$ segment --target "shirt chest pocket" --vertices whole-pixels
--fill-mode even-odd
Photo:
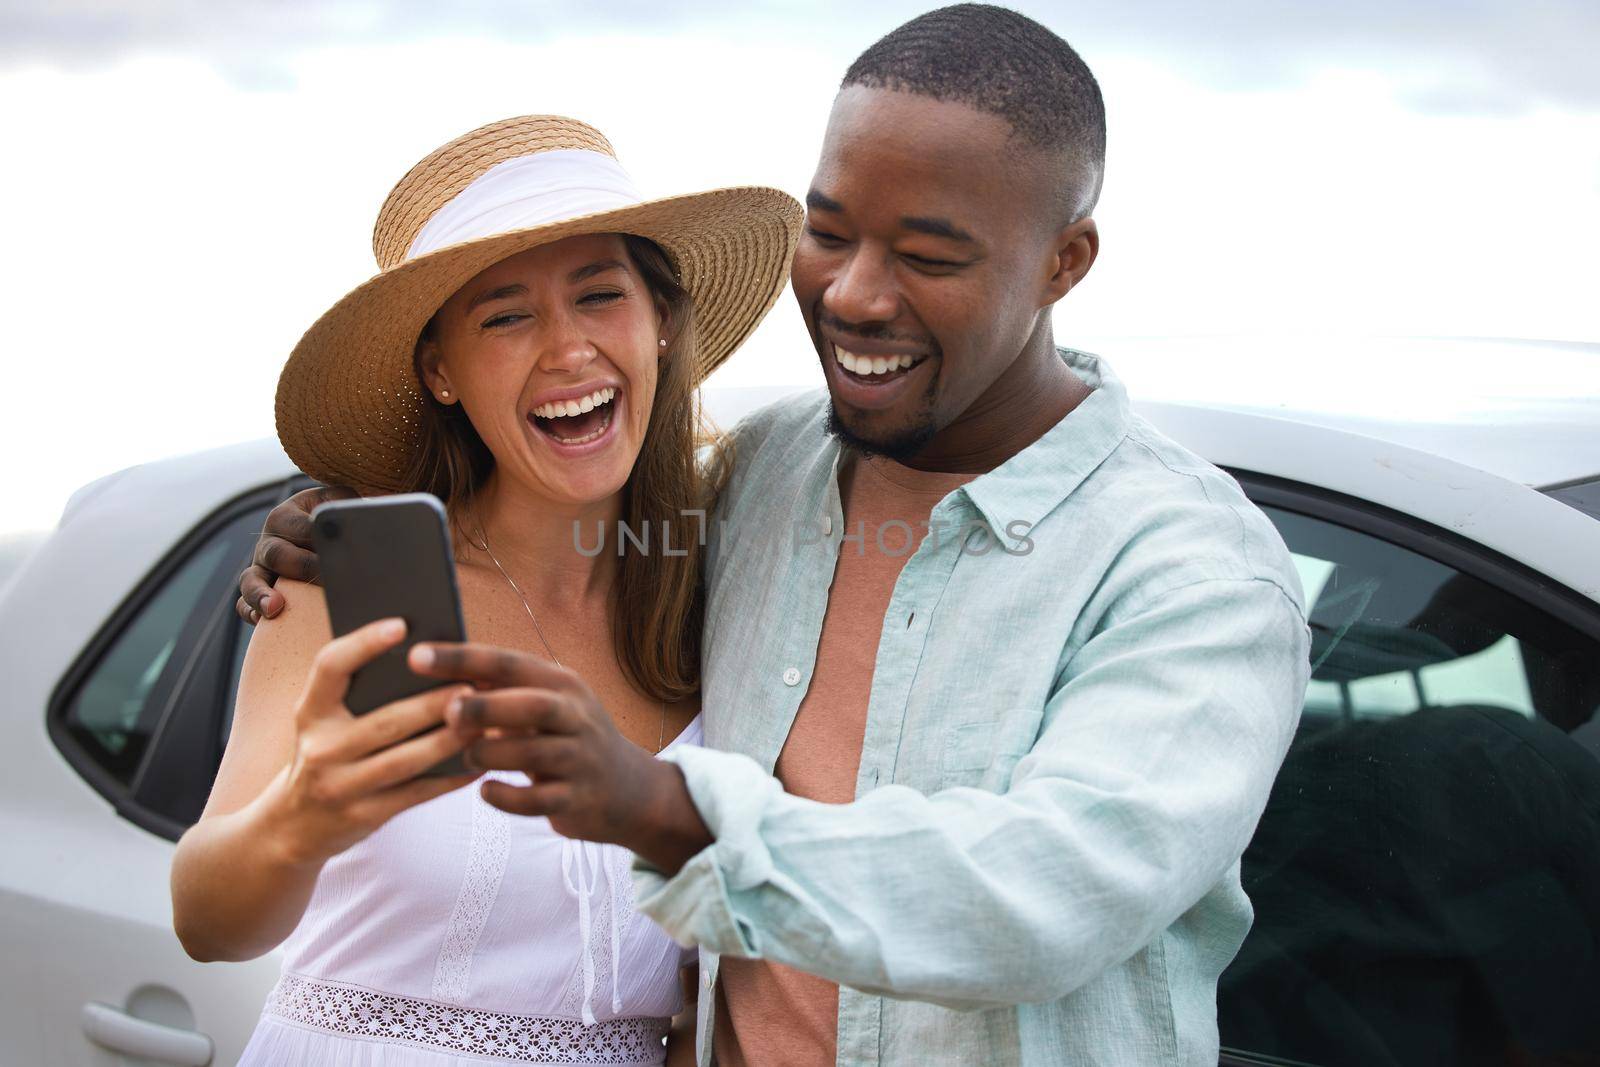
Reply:
[[[1008,789],[1016,763],[1030,750],[1036,739],[1042,712],[1038,709],[1015,708],[997,718],[957,725],[946,735],[940,767],[940,788],[975,787],[998,793]]]

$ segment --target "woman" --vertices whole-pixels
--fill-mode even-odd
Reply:
[[[423,490],[440,496],[451,519],[464,616],[472,639],[541,654],[579,673],[609,708],[622,735],[651,752],[698,741],[700,555],[694,538],[675,538],[675,553],[577,551],[574,524],[646,529],[706,505],[713,480],[697,466],[696,384],[753,329],[782,287],[801,216],[799,205],[776,189],[738,189],[643,202],[597,130],[549,116],[511,119],[468,133],[423,159],[389,194],[373,240],[382,273],[341,300],[311,328],[290,357],[279,383],[276,418],[285,450],[308,475],[370,494]],[[293,609],[258,627],[243,667],[232,734],[204,815],[179,843],[172,875],[175,928],[195,959],[247,959],[282,945],[286,964],[241,1062],[424,1066],[492,1062],[660,1063],[670,1019],[684,1007],[678,971],[691,957],[632,911],[626,852],[556,836],[545,820],[511,817],[462,786],[479,776],[417,777],[463,744],[440,724],[457,687],[445,687],[354,718],[341,703],[352,672],[403,640],[403,623],[382,621],[333,640],[319,587],[284,580],[277,587]],[[671,1058],[689,1055],[687,1036],[673,1032]]]

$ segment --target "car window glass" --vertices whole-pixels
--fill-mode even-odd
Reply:
[[[124,781],[131,776],[157,723],[157,709],[150,703],[155,687],[177,645],[182,628],[222,564],[230,546],[220,538],[202,547],[152,595],[86,678],[68,711],[67,725],[98,761]]]
[[[1600,922],[1600,644],[1493,584],[1362,532],[1286,510],[1266,507],[1293,554],[1308,599],[1313,673],[1298,731],[1243,864],[1243,881],[1256,912],[1252,931],[1218,987],[1223,1046],[1253,1055],[1312,1064],[1511,1063],[1594,1062],[1600,1047],[1600,959],[1594,936]]]

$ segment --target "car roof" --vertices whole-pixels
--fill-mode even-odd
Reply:
[[[1268,415],[1352,433],[1429,453],[1539,489],[1600,478],[1600,344],[1516,339],[1220,336],[1073,339],[1074,346],[1104,356],[1137,403],[1157,402]]]

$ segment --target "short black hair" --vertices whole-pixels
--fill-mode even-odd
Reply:
[[[963,104],[1005,119],[1020,142],[1069,162],[1072,188],[1066,191],[1075,217],[1089,212],[1099,197],[1104,165],[1106,132],[1104,106],[1098,83],[1086,64],[1064,39],[1029,17],[1003,7],[966,2],[925,13],[891,31],[864,51],[848,69],[841,85],[895,90]]]

